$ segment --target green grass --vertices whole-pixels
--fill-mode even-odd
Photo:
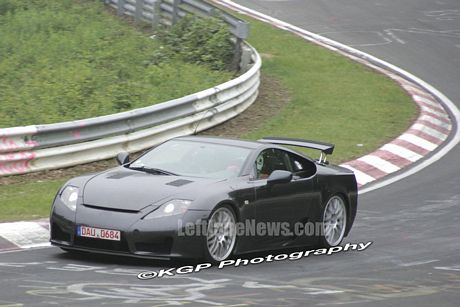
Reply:
[[[251,20],[251,36],[249,41],[264,56],[263,73],[282,81],[291,98],[291,102],[273,118],[267,119],[262,127],[244,136],[250,139],[256,139],[266,135],[299,137],[336,143],[336,153],[331,157],[334,162],[345,161],[369,152],[375,149],[381,144],[403,132],[416,114],[416,107],[398,85],[384,76],[327,50],[311,44],[289,33],[275,29],[265,24]],[[46,217],[55,194],[59,187],[66,179],[0,186],[0,221]],[[364,144],[360,148],[357,144]]]
[[[0,127],[20,126],[51,123],[85,118],[114,113],[150,105],[182,96],[206,89],[231,79],[233,74],[229,72],[211,70],[205,66],[187,63],[177,58],[168,60],[156,65],[163,46],[158,42],[149,38],[145,32],[127,25],[125,21],[111,14],[101,1],[78,0],[1,0],[0,8]]]
[[[48,216],[51,208],[52,201],[60,186],[65,183],[66,179],[61,179],[57,180],[51,180],[40,182],[31,182],[20,184],[16,184],[5,186],[0,186],[0,208],[1,212],[0,217],[0,222],[8,221],[34,219]]]
[[[273,118],[267,120],[262,127],[246,135],[245,138],[256,139],[265,136],[297,137],[328,142],[336,144],[336,151],[331,158],[332,162],[342,162],[360,156],[377,148],[388,140],[397,136],[407,128],[411,120],[415,118],[417,110],[407,94],[392,80],[342,56],[310,43],[292,34],[250,19],[251,31],[249,42],[263,55],[263,73],[281,80],[289,93],[291,101],[286,108]]]

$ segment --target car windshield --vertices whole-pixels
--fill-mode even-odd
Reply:
[[[154,169],[174,174],[185,176],[191,176],[209,178],[230,178],[238,176],[244,163],[251,151],[247,148],[200,142],[180,140],[172,140],[158,146],[135,161],[130,166],[130,168],[145,169]]]

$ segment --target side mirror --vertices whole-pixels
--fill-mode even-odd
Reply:
[[[293,175],[291,172],[282,170],[276,170],[272,172],[267,181],[267,185],[283,184],[291,182]]]
[[[125,152],[120,152],[116,157],[116,159],[119,165],[123,165],[129,163],[130,159],[129,158],[129,153]]]

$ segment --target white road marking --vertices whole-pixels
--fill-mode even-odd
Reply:
[[[367,155],[363,157],[362,157],[357,160],[362,161],[373,166],[378,169],[388,174],[400,170],[400,167],[397,166],[377,156],[371,155]]]
[[[456,32],[459,31],[455,29],[449,30],[444,30],[438,31],[440,30],[424,29],[417,28],[401,29],[397,29],[393,28],[395,29],[387,29],[387,31],[389,31],[393,33],[396,32],[405,33],[424,34],[429,35],[433,35],[441,37],[459,38],[460,35]],[[452,20],[450,19],[445,19],[448,20]]]
[[[417,262],[404,263],[398,265],[400,266],[407,267],[420,265],[436,262],[441,261],[437,259],[433,259],[435,260],[415,261]]]
[[[395,144],[387,144],[381,147],[382,150],[385,150],[403,158],[412,162],[415,162],[422,158],[423,156],[403,147]]]
[[[333,290],[321,288],[300,288],[295,285],[272,285],[260,284],[259,282],[251,281],[247,281],[243,284],[242,288],[257,289],[269,289],[273,288],[274,289],[287,288],[300,289],[304,290],[307,294],[311,295],[328,294],[332,294],[343,293],[346,291],[340,290]]]
[[[385,32],[385,34],[392,38],[395,41],[401,44],[406,44],[406,42],[398,37],[393,33],[392,29],[387,29],[383,31]]]
[[[454,18],[456,17],[460,17],[460,10],[448,9],[446,10],[442,10],[426,11],[425,10],[424,15],[428,17],[433,17],[437,18],[442,17],[450,17]]]
[[[348,169],[354,172],[358,184],[362,185],[375,181],[376,179],[367,174],[356,169],[350,166],[345,164],[346,165],[340,165],[340,166]]]
[[[259,282],[255,281],[247,281],[241,286],[244,288],[256,289],[275,288],[275,289],[282,288],[297,288],[297,286],[293,285],[274,285],[260,284]]]
[[[48,264],[57,263],[56,261],[42,261],[38,262],[0,262],[0,266],[7,267],[13,267],[22,268],[32,266],[40,265],[44,265]]]
[[[438,145],[430,142],[422,138],[415,135],[408,133],[406,133],[397,138],[408,142],[409,142],[426,150],[431,151],[432,151],[438,147]]]
[[[335,34],[352,33],[357,33],[376,34],[377,37],[382,39],[382,41],[371,42],[367,43],[355,44],[350,44],[350,46],[361,47],[377,46],[386,45],[392,43],[392,40],[387,37],[382,33],[377,31],[335,31],[333,32],[323,32],[318,34],[321,35],[327,35]],[[284,27],[279,27],[282,28]]]
[[[456,266],[446,267],[448,266],[442,267],[434,267],[434,269],[441,270],[455,271],[459,271],[460,273],[460,265],[454,265]]]

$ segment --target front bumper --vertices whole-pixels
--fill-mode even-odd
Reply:
[[[210,211],[187,211],[184,215],[180,215],[147,220],[141,219],[147,212],[128,212],[116,211],[86,206],[81,204],[77,205],[77,211],[73,212],[64,205],[59,198],[56,198],[51,214],[50,221],[51,244],[67,249],[87,251],[97,253],[109,254],[158,259],[183,258],[191,258],[195,259],[204,257],[204,236],[179,236],[180,225],[185,225],[189,223],[204,224],[209,216]],[[76,236],[78,225],[107,229],[118,230],[122,233],[119,241],[113,241]]]

